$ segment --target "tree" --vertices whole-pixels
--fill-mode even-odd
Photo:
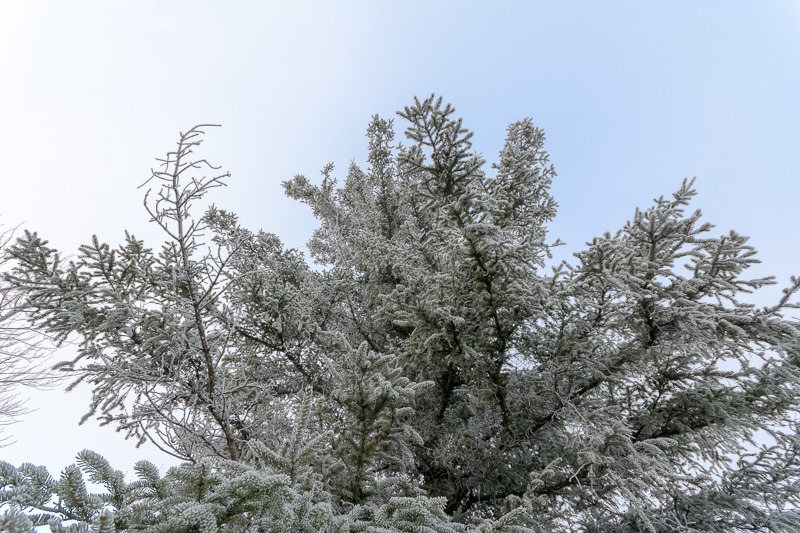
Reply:
[[[20,395],[20,387],[46,387],[53,384],[53,376],[41,365],[51,352],[45,344],[45,340],[40,333],[31,329],[21,315],[22,309],[20,303],[21,293],[15,290],[12,286],[2,283],[0,287],[0,432],[7,426],[17,421],[19,417],[26,413],[25,400]],[[0,232],[0,269],[8,263],[3,252],[13,237],[13,231]],[[0,438],[0,447],[7,443],[9,437]]]
[[[740,302],[741,295],[775,282],[772,278],[748,279],[743,274],[757,259],[746,238],[734,232],[715,236],[698,211],[685,211],[695,193],[691,181],[634,216],[620,231],[597,237],[571,262],[546,269],[552,246],[546,232],[558,206],[548,191],[555,174],[544,148],[544,134],[528,119],[512,124],[491,176],[452,107],[431,96],[402,110],[409,146],[395,144],[392,121],[375,117],[368,127],[369,168],[351,165],[341,186],[328,165],[318,186],[301,175],[284,183],[287,195],[309,205],[320,224],[309,244],[314,269],[297,250],[285,249],[275,235],[243,229],[233,214],[213,206],[194,218],[195,204],[228,177],[194,154],[205,126],[190,129],[152,175],[144,205],[168,238],[157,253],[130,235],[115,249],[94,239],[68,264],[35,233],[25,233],[9,251],[16,263],[8,282],[23,293],[34,324],[62,340],[77,334],[79,355],[59,368],[94,387],[89,413],[187,462],[166,476],[170,489],[139,494],[140,484],[85,498],[76,477],[82,467],[95,481],[110,478],[84,460],[47,484],[28,466],[3,465],[4,501],[45,512],[38,522],[74,518],[87,525],[109,516],[116,530],[274,531],[289,525],[325,531],[796,531],[800,526],[800,467],[798,434],[800,323],[783,314],[794,306],[800,283],[795,277],[776,306],[760,308]]]

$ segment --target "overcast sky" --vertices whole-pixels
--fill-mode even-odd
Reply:
[[[750,236],[763,261],[754,275],[776,274],[782,286],[800,270],[798,228],[800,224],[800,3],[792,1],[645,2],[547,1],[204,2],[200,1],[51,2],[0,0],[0,222],[38,231],[68,255],[94,234],[115,245],[127,229],[157,246],[160,237],[141,207],[141,185],[157,157],[172,148],[179,133],[198,123],[215,122],[224,126],[206,136],[205,156],[233,173],[227,188],[217,191],[212,201],[239,214],[244,225],[274,232],[289,246],[302,247],[315,225],[308,209],[283,198],[280,182],[300,172],[315,180],[329,160],[344,172],[351,161],[365,163],[367,122],[374,113],[390,117],[417,95],[442,94],[475,133],[475,149],[493,161],[510,122],[529,116],[547,132],[547,147],[559,175],[552,189],[561,207],[550,234],[566,241],[565,256],[601,232],[617,230],[637,208],[677,189],[683,178],[697,176],[698,206],[721,233],[733,229]],[[66,394],[58,390],[31,395],[31,406],[39,409],[11,428],[16,444],[0,450],[0,460],[46,464],[56,475],[81,449],[90,448],[108,457],[114,466],[128,472],[140,457],[165,466],[173,462],[150,447],[137,450],[111,429],[76,424],[88,405],[88,389]],[[761,304],[770,303],[780,292],[778,288],[754,297]]]

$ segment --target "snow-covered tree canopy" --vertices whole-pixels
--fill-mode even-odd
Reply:
[[[4,431],[27,412],[22,388],[45,388],[54,384],[54,376],[42,366],[51,353],[45,338],[31,328],[21,316],[22,306],[17,306],[22,294],[0,277],[0,449],[14,440]],[[0,231],[0,270],[4,267],[9,258],[4,249],[13,241],[14,230]]]
[[[26,233],[9,251],[16,264],[8,282],[24,293],[26,308],[39,328],[60,339],[79,338],[79,355],[59,367],[95,391],[89,412],[136,439],[148,440],[186,463],[162,476],[148,462],[137,465],[138,481],[128,482],[95,453],[86,452],[56,480],[40,467],[0,463],[0,500],[13,505],[1,523],[12,532],[51,522],[53,530],[137,531],[719,531],[800,531],[800,443],[798,435],[800,323],[782,313],[793,307],[800,283],[795,277],[775,306],[761,308],[740,302],[741,296],[775,281],[746,277],[756,252],[738,232],[719,235],[688,206],[695,193],[690,182],[636,214],[620,231],[595,238],[572,262],[546,268],[553,241],[547,231],[558,206],[549,191],[555,172],[544,149],[544,133],[527,119],[511,125],[497,163],[488,168],[452,107],[431,96],[400,111],[408,144],[396,143],[392,121],[374,117],[368,128],[369,155],[366,169],[353,164],[340,184],[327,166],[320,184],[299,175],[283,184],[287,195],[309,205],[320,224],[308,246],[314,266],[272,234],[241,228],[235,215],[213,206],[200,216],[194,205],[228,177],[196,154],[205,125],[186,132],[147,183],[146,210],[167,238],[155,251],[131,235],[117,248],[94,240],[68,263],[36,233]],[[83,475],[107,488],[104,494],[88,494]]]

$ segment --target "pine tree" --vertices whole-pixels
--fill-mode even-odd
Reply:
[[[16,264],[7,281],[22,293],[35,324],[60,340],[76,333],[81,342],[79,356],[60,368],[94,388],[93,415],[188,462],[161,477],[151,464],[137,464],[138,481],[128,483],[98,455],[86,452],[55,481],[40,467],[0,464],[2,501],[15,506],[7,519],[38,524],[70,520],[100,530],[205,531],[719,531],[797,531],[800,527],[798,436],[800,324],[790,316],[800,284],[794,277],[779,303],[762,309],[742,302],[741,296],[775,282],[772,278],[750,279],[744,274],[757,260],[745,237],[735,232],[717,235],[698,211],[686,210],[695,194],[692,180],[635,215],[621,230],[597,237],[570,262],[547,268],[552,246],[547,233],[558,206],[549,191],[556,174],[544,148],[544,135],[529,118],[513,124],[491,174],[453,108],[432,96],[402,110],[409,145],[395,144],[392,121],[374,117],[368,128],[368,168],[352,164],[340,186],[329,164],[319,185],[300,175],[284,183],[287,195],[308,205],[320,223],[309,244],[313,269],[298,251],[284,248],[277,236],[242,228],[233,214],[213,206],[197,218],[193,209],[228,176],[196,156],[204,126],[187,131],[148,184],[147,211],[168,237],[158,254],[130,235],[116,250],[94,239],[68,264],[36,234],[27,232],[9,252]],[[89,494],[82,475],[105,487],[106,494]],[[22,519],[18,508],[39,510]]]
[[[27,411],[21,389],[25,387],[46,388],[55,384],[55,377],[42,365],[52,351],[47,340],[41,333],[30,328],[24,317],[24,306],[19,305],[22,296],[11,284],[7,284],[0,277],[0,448],[8,443],[12,437],[2,437],[4,428],[18,421]],[[0,270],[5,270],[8,266],[7,246],[14,240],[14,229],[0,232]]]

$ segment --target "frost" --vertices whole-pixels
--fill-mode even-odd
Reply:
[[[777,305],[758,309],[738,298],[774,281],[744,275],[757,258],[746,238],[735,232],[719,235],[688,207],[695,194],[691,180],[634,215],[619,231],[598,236],[570,263],[544,269],[553,245],[547,231],[558,207],[549,189],[556,175],[544,147],[544,133],[527,118],[511,125],[497,164],[490,169],[471,146],[471,136],[451,106],[432,96],[402,110],[409,146],[395,144],[392,121],[374,117],[368,128],[369,157],[366,171],[352,163],[341,182],[328,164],[318,185],[300,175],[285,183],[286,194],[308,205],[320,223],[309,244],[313,266],[271,234],[241,228],[235,215],[213,206],[198,218],[193,210],[228,177],[197,155],[203,126],[187,131],[148,183],[149,217],[162,228],[167,242],[152,250],[129,234],[118,248],[94,240],[69,264],[34,233],[26,233],[9,251],[15,267],[6,281],[22,294],[36,325],[58,340],[74,334],[81,340],[79,356],[60,368],[95,391],[89,412],[133,438],[150,441],[186,463],[162,475],[151,463],[136,463],[136,481],[127,481],[98,454],[84,451],[56,482],[43,468],[0,463],[0,501],[11,504],[4,520],[84,529],[126,531],[548,532],[553,531],[800,531],[800,460],[798,432],[800,325],[782,314],[795,306],[800,283],[795,277]],[[758,432],[770,434],[769,446],[753,446]],[[106,490],[89,494],[83,476]]]

